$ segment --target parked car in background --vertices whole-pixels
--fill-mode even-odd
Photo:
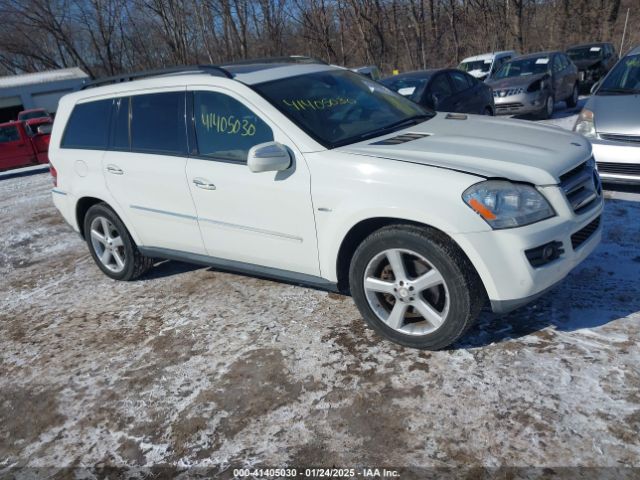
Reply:
[[[410,72],[385,78],[380,81],[383,85],[421,105],[437,111],[468,113],[486,115],[493,115],[495,110],[492,90],[489,86],[466,73],[455,69],[433,69],[427,70]]]
[[[603,200],[588,141],[570,131],[474,115],[444,114],[428,110],[364,76],[339,68],[321,64],[245,65],[240,69],[232,65],[139,74],[137,80],[103,85],[64,96],[60,102],[51,142],[52,200],[65,219],[84,238],[96,264],[110,279],[133,280],[153,266],[153,258],[172,258],[351,294],[363,317],[379,333],[402,345],[435,350],[449,345],[467,331],[488,299],[495,312],[507,312],[531,301],[560,281],[595,249],[600,240]]]
[[[609,70],[617,63],[618,57],[612,44],[610,43],[590,43],[573,46],[567,49],[566,53],[573,62],[578,67],[579,73],[580,90],[586,93],[599,80],[604,77]]]
[[[629,183],[640,184],[640,46],[637,46],[619,61],[595,89],[578,118],[574,130],[588,138],[592,145],[595,158],[603,180],[614,183]]]
[[[31,109],[22,111],[18,113],[17,121],[25,121],[33,119],[42,118],[48,119],[49,121],[53,121],[51,115],[44,109],[39,108],[37,109]]]
[[[52,120],[48,117],[37,117],[39,118],[34,118],[24,121],[25,126],[28,134],[33,135],[40,133],[51,133]]]
[[[498,51],[500,52],[487,53],[466,58],[458,65],[458,69],[467,73],[480,80],[485,81],[503,65],[506,62],[518,56],[517,51]]]
[[[13,121],[6,123],[0,124],[0,170],[4,170],[36,164],[45,164],[49,162],[48,155],[47,155],[50,137],[50,133],[33,133],[26,126],[24,122]]]
[[[365,66],[349,69],[356,73],[358,73],[367,77],[373,80],[377,81],[381,78],[381,74],[377,66]]]
[[[514,115],[533,114],[543,118],[548,118],[553,114],[555,102],[560,101],[565,101],[568,107],[576,107],[578,99],[578,71],[576,65],[561,51],[534,53],[522,56],[505,63],[487,82],[493,89],[496,110],[496,114],[509,114]]]

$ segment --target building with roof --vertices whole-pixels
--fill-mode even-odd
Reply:
[[[0,123],[16,119],[19,111],[28,109],[37,108],[43,108],[50,113],[55,114],[59,100],[63,95],[79,89],[89,78],[87,74],[78,67],[0,77]]]

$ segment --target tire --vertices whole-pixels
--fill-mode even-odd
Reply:
[[[573,108],[577,106],[579,94],[578,88],[578,84],[576,83],[573,88],[572,93],[566,100],[567,107],[569,108]]]
[[[555,103],[555,99],[553,95],[550,92],[545,101],[545,105],[541,111],[540,110],[539,118],[542,119],[548,119],[552,116],[554,108]]]
[[[490,107],[486,107],[483,112],[483,115],[488,116],[492,116],[494,115],[493,111]]]
[[[455,342],[473,324],[485,302],[486,297],[479,277],[460,248],[440,232],[427,228],[405,225],[395,225],[380,229],[365,239],[356,250],[351,262],[349,275],[350,289],[356,305],[366,322],[378,333],[396,343],[413,348],[435,350],[441,349]]]
[[[139,251],[124,224],[113,210],[104,203],[99,203],[89,208],[84,219],[84,226],[85,238],[91,254],[98,267],[109,277],[115,280],[127,281],[137,279],[150,269],[153,264],[153,259],[143,256]]]

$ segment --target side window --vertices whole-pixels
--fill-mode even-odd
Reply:
[[[208,157],[242,162],[246,162],[249,149],[258,144],[273,141],[274,137],[271,128],[250,110],[240,102],[224,94],[213,92],[194,92],[194,114],[195,130],[199,155]]]
[[[120,98],[114,99],[113,111],[114,121],[112,127],[113,131],[111,147],[116,150],[122,150],[127,151],[130,149],[129,128],[129,106],[130,104],[129,97]]]
[[[138,95],[131,97],[131,121],[130,125],[131,143],[131,150],[141,152],[176,154],[187,154],[187,143],[185,113],[185,92],[168,92],[163,93]]]
[[[562,62],[559,55],[555,55],[553,58],[553,71],[556,72],[560,72],[563,68]]]
[[[429,89],[432,94],[435,94],[441,99],[451,96],[453,92],[452,91],[450,83],[445,73],[436,76],[431,83]]]
[[[461,73],[462,72],[451,71],[449,74],[453,82],[454,90],[457,93],[464,91],[471,87],[472,85],[471,81],[467,78],[465,74]]]
[[[0,128],[0,143],[7,143],[16,141],[20,140],[20,136],[18,131],[17,126],[6,126]]]
[[[74,108],[67,123],[61,144],[61,148],[84,149],[102,150],[107,148],[112,99],[77,104]]]

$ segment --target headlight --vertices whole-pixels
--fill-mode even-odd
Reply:
[[[574,131],[588,138],[595,138],[597,134],[596,135],[595,122],[595,117],[592,111],[587,109],[583,109],[580,113],[578,118],[574,127]]]
[[[462,197],[466,204],[475,211],[494,229],[512,228],[531,224],[551,217],[556,214],[542,194],[531,185],[512,183],[508,181],[496,180],[490,180],[472,186],[464,192]]]

